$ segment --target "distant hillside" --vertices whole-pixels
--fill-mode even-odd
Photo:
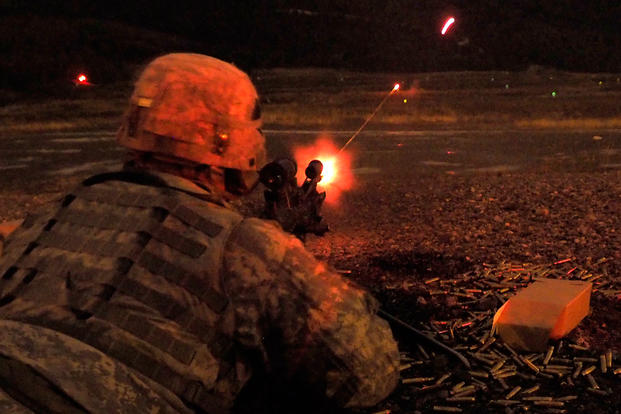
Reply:
[[[143,64],[153,57],[169,52],[184,51],[209,52],[202,49],[200,43],[169,34],[165,34],[110,21],[89,19],[75,19],[52,17],[30,17],[13,16],[0,18],[0,90],[13,91],[17,90],[30,93],[37,92],[48,94],[64,94],[67,88],[71,88],[77,73],[84,72],[88,74],[90,81],[96,84],[104,84],[132,78],[138,66]]]

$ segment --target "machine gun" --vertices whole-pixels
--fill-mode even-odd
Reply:
[[[295,161],[289,158],[281,158],[266,165],[259,171],[259,180],[267,188],[264,192],[265,206],[263,217],[269,219],[277,220],[285,231],[292,233],[303,240],[307,233],[322,235],[329,230],[328,226],[319,214],[327,193],[317,191],[317,184],[322,180],[323,165],[318,159],[310,162],[305,170],[306,179],[301,186],[297,186],[297,165]]]

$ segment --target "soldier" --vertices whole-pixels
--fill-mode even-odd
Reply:
[[[266,161],[257,92],[245,73],[218,59],[196,54],[169,54],[151,61],[139,78],[116,140],[130,151],[124,170],[90,177],[45,213],[28,218],[7,240],[0,265],[0,412],[52,413],[220,413],[252,406],[240,403],[240,393],[248,398],[288,387],[303,401],[327,401],[330,407],[361,407],[375,405],[393,390],[398,380],[399,352],[387,322],[375,315],[378,304],[369,294],[341,278],[307,252],[299,240],[281,230],[276,223],[242,216],[229,207],[229,201],[253,188],[258,178],[257,169]],[[260,392],[246,391],[259,384]]]

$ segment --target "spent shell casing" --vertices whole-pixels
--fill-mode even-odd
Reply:
[[[557,370],[573,371],[573,367],[568,365],[556,365],[550,364],[545,367],[547,368]]]
[[[608,392],[600,389],[596,389],[591,387],[588,387],[587,390],[589,392],[596,395],[607,396],[608,394]]]
[[[538,406],[557,407],[562,407],[564,406],[564,402],[560,401],[534,401],[534,405]]]
[[[613,371],[614,375],[618,375],[621,374],[621,368],[617,368]]]
[[[547,365],[552,357],[554,350],[554,346],[549,346],[547,350],[546,354],[543,361],[543,365]]]
[[[457,398],[469,396],[475,393],[477,389],[473,388],[469,388],[465,390],[460,390],[456,393],[452,395],[453,397]]]
[[[588,347],[580,346],[581,345],[573,344],[569,343],[568,346],[573,349],[578,350],[584,351],[588,351],[589,349]]]
[[[494,374],[494,378],[499,379],[499,380],[517,375],[517,371],[513,369],[514,370],[508,370]]]
[[[489,348],[496,340],[496,337],[490,337],[486,342],[479,350],[479,352],[482,352]]]
[[[459,394],[473,390],[475,391],[476,389],[477,388],[473,385],[467,385],[469,386],[465,386],[461,387],[454,392],[452,392],[454,395],[455,397],[458,393]]]
[[[514,396],[521,390],[521,386],[517,386],[513,388],[505,397],[506,400],[509,400]]]
[[[530,388],[526,389],[521,393],[523,394],[530,394],[535,392],[539,390],[540,386],[539,384],[536,385]]]
[[[391,412],[391,410],[381,410],[383,411],[379,411],[372,414],[390,414]]]
[[[516,356],[518,356],[517,352],[511,348],[508,344],[504,343],[501,344],[513,355]]]
[[[488,378],[488,373],[481,371],[468,371],[471,376],[481,378]]]
[[[471,378],[472,382],[480,388],[478,389],[487,390],[488,388],[487,384],[475,378]]]
[[[505,382],[503,378],[496,378],[496,379],[503,389],[504,390],[508,390],[509,388],[508,384]]]
[[[420,383],[432,381],[436,378],[434,377],[417,377],[415,378],[408,378],[402,379],[402,382],[403,384]]]
[[[545,373],[540,371],[537,375],[543,378],[549,379],[553,379],[554,377],[554,375]]]
[[[453,392],[455,392],[461,388],[465,385],[465,382],[462,381],[453,386],[451,390]]]
[[[566,364],[564,365],[572,364],[574,361],[571,359],[555,357],[552,357],[550,362],[560,364]]]
[[[505,363],[505,360],[500,360],[500,361],[495,364],[495,365],[490,368],[490,372],[494,373],[495,372],[499,370],[500,370]]]
[[[457,407],[443,406],[433,406],[433,411],[444,412],[462,412],[462,409]]]
[[[597,389],[601,389],[595,380],[595,378],[590,374],[589,374],[586,376],[592,388]]]
[[[439,280],[441,279],[439,277],[435,277],[430,279],[429,279],[424,282],[426,284],[430,284]]]
[[[452,397],[446,398],[446,401],[449,402],[476,402],[476,398],[472,396],[468,397]]]
[[[573,358],[574,362],[589,362],[594,363],[598,362],[598,360],[597,358],[587,357],[575,357]]]
[[[417,347],[419,351],[423,357],[423,358],[427,360],[431,358],[429,356],[428,354],[424,348],[419,344],[416,344]]]
[[[578,396],[576,395],[569,395],[567,396],[556,398],[557,401],[564,401],[564,402],[568,401],[572,401],[578,399]]]
[[[426,385],[419,389],[414,389],[412,393],[413,393],[413,395],[423,394],[432,391],[437,390],[443,387],[443,385],[441,384],[433,384],[431,385]]]
[[[608,366],[607,365],[607,361],[606,356],[605,354],[601,354],[600,357],[600,368],[603,374],[604,372],[604,375],[607,371]]]
[[[440,384],[442,383],[452,375],[452,373],[447,373],[440,377],[435,383],[436,384]]]
[[[572,378],[575,379],[577,378],[581,371],[583,367],[583,362],[577,362],[575,366],[575,370],[573,371]]]
[[[522,360],[526,366],[536,373],[540,373],[540,370],[536,365],[526,358],[522,358]]]
[[[519,356],[515,355],[511,355],[511,358],[515,361],[517,365],[522,366],[526,365],[524,363]]]
[[[530,397],[522,397],[522,400],[525,401],[551,401],[554,399],[550,396],[532,396]]]
[[[588,375],[593,372],[596,368],[595,364],[586,368],[581,372],[581,375],[585,376]]]
[[[613,356],[612,350],[608,350],[606,353],[606,358],[607,368],[612,368]]]
[[[400,365],[399,370],[399,371],[403,371],[408,369],[412,367],[412,365],[411,363],[408,363]]]
[[[518,404],[520,403],[520,401],[514,400],[491,400],[490,403],[492,404],[504,406],[508,406]]]

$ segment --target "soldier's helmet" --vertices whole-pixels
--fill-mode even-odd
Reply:
[[[261,116],[257,91],[248,76],[233,65],[212,57],[198,54],[174,53],[157,58],[147,65],[137,80],[130,102],[117,135],[117,140],[120,145],[136,151],[174,157],[194,163],[236,170],[243,172],[257,171],[265,162],[265,140],[260,130]]]

